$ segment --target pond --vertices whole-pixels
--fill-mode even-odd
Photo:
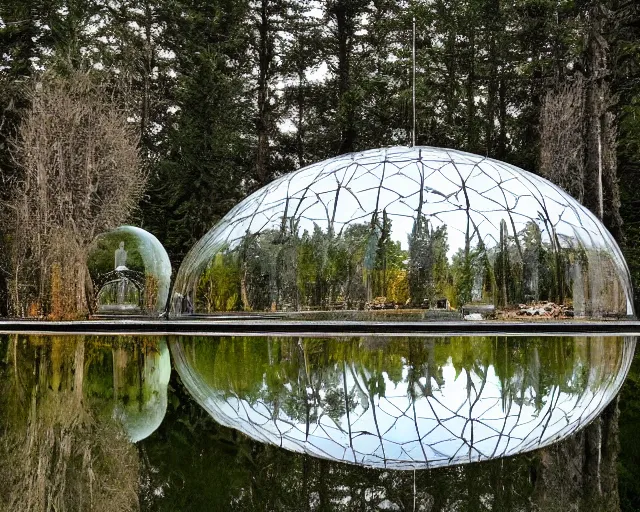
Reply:
[[[160,511],[275,510],[448,510],[635,510],[639,503],[637,430],[640,408],[637,403],[640,362],[634,359],[636,338],[628,336],[467,336],[226,336],[40,336],[13,334],[0,337],[0,510],[156,510]]]

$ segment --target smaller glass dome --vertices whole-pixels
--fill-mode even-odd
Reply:
[[[302,314],[307,318],[373,318],[434,319],[526,318],[623,317],[633,315],[632,292],[629,272],[618,245],[599,220],[568,194],[545,179],[508,164],[472,154],[431,147],[397,147],[339,156],[301,169],[277,179],[240,203],[198,242],[187,255],[176,276],[170,311],[174,316],[226,312]]]
[[[97,314],[150,314],[157,315],[165,310],[170,287],[171,271],[171,264],[165,249],[155,236],[140,228],[132,226],[121,226],[112,231],[100,235],[93,241],[93,248],[89,255],[88,266],[93,286]]]

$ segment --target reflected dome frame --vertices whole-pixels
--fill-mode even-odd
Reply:
[[[216,338],[169,337],[173,365],[190,394],[216,422],[244,433],[254,440],[314,457],[375,468],[401,470],[424,469],[479,462],[534,451],[571,436],[593,421],[619,392],[631,366],[637,337],[583,337],[531,338],[466,336],[410,338],[401,336],[330,339],[273,337],[267,339],[250,337]]]

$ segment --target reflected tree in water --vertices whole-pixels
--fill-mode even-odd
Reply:
[[[614,401],[585,429],[541,450],[480,463],[418,471],[395,471],[366,468],[294,453],[273,445],[257,442],[241,432],[215,423],[207,411],[194,402],[178,373],[172,376],[166,417],[158,430],[135,446],[129,443],[123,424],[113,421],[116,394],[134,401],[142,388],[133,373],[147,373],[145,361],[151,361],[159,346],[152,340],[93,338],[0,336],[0,457],[4,470],[0,488],[0,509],[15,510],[291,510],[415,510],[434,511],[474,510],[535,511],[618,511],[616,464],[618,411]],[[493,397],[500,410],[514,410],[521,404],[529,404],[544,418],[547,404],[565,393],[580,394],[606,384],[620,364],[620,345],[613,340],[557,339],[450,338],[443,344],[436,339],[370,338],[362,339],[258,338],[212,340],[183,347],[197,363],[192,369],[207,375],[206,384],[227,390],[225,397],[245,396],[247,405],[269,414],[269,422],[284,414],[310,425],[327,418],[334,422],[349,414],[354,422],[361,409],[371,412],[370,430],[383,429],[385,411],[381,400],[393,398],[396,388],[406,381],[405,399],[437,398],[441,388],[450,384],[450,374],[456,375],[467,401],[497,378],[503,391]],[[351,440],[357,444],[357,424],[352,422]],[[123,379],[120,385],[114,382],[114,371]]]
[[[61,337],[32,341],[20,336],[12,336],[8,343],[2,386],[3,413],[0,446],[4,466],[2,499],[7,510],[22,511],[85,510],[137,510],[137,484],[139,465],[136,449],[129,443],[118,425],[96,412],[96,405],[84,393],[85,380],[92,355],[90,347],[83,339]]]
[[[111,338],[59,337],[31,337],[17,335],[0,338],[2,361],[0,368],[0,400],[3,413],[0,419],[0,458],[4,469],[0,492],[0,509],[20,511],[139,511],[139,486],[140,464],[138,450],[131,442],[148,436],[160,423],[166,409],[166,402],[156,422],[153,378],[162,380],[162,365],[157,363],[162,353],[162,342],[151,340],[131,340]],[[165,362],[169,363],[167,349],[164,344]],[[168,376],[166,372],[165,395]]]

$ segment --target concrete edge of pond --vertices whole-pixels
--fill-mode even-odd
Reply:
[[[471,336],[476,335],[543,336],[566,335],[578,336],[607,335],[640,335],[640,321],[626,321],[582,322],[578,321],[556,322],[506,322],[490,321],[424,322],[315,321],[250,320],[246,319],[190,320],[158,320],[124,319],[114,320],[62,321],[58,322],[11,320],[0,320],[0,334],[21,333],[28,334],[127,335],[147,335],[260,336],[280,335],[285,336],[321,336],[380,335],[391,336],[460,335]]]

